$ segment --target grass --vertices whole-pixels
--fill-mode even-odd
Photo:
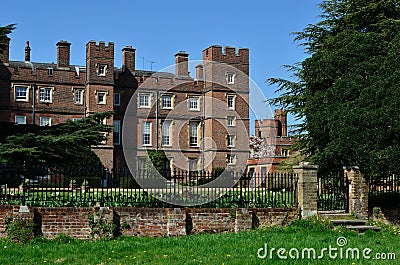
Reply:
[[[261,259],[257,257],[257,250],[268,244],[268,248],[284,248],[288,250],[292,248],[314,248],[319,252],[324,247],[337,247],[337,237],[345,237],[349,243],[346,247],[363,249],[372,248],[371,256],[377,253],[396,253],[396,259],[400,259],[400,228],[387,226],[380,232],[368,232],[362,235],[340,228],[336,230],[331,230],[328,223],[300,220],[285,228],[259,229],[237,233],[219,234],[204,234],[179,237],[148,238],[128,237],[120,237],[115,240],[81,241],[62,236],[55,240],[48,240],[37,238],[26,244],[18,244],[5,239],[0,240],[0,264],[118,264],[214,264],[219,265],[238,264],[242,265],[253,264],[370,264],[395,264],[399,262],[392,260],[386,261],[359,259],[330,259],[327,254],[323,260],[302,259],[296,260],[292,259],[284,260],[279,259],[276,254],[271,258]]]

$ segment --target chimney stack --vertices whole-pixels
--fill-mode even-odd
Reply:
[[[57,43],[57,67],[60,68],[68,68],[70,65],[70,47],[71,43],[62,40]]]
[[[30,62],[30,53],[31,49],[29,45],[29,41],[26,41],[25,54],[25,60],[26,62]]]
[[[8,65],[9,63],[9,43],[10,39],[8,39],[4,42],[0,43],[0,64]]]
[[[123,71],[134,71],[135,69],[135,53],[136,49],[131,46],[127,46],[122,49],[122,65]]]
[[[188,58],[189,54],[184,51],[179,51],[175,56],[176,72],[176,76],[189,76],[188,67]]]

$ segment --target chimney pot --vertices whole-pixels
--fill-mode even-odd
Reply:
[[[29,41],[26,41],[25,54],[25,61],[28,62],[30,61],[30,53],[31,49],[29,43]]]

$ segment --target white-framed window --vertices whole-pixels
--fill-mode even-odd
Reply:
[[[137,169],[139,172],[143,172],[146,168],[146,164],[147,158],[145,157],[138,157],[137,160]]]
[[[53,68],[49,68],[51,67],[47,68],[48,72],[48,76],[52,76],[53,74]]]
[[[28,101],[29,95],[28,90],[29,92],[29,90],[28,86],[21,86],[17,85],[19,86],[15,86],[15,100],[18,101]]]
[[[171,132],[171,121],[164,121],[162,124],[162,145],[165,146],[171,146],[171,136],[170,138]]]
[[[148,93],[139,93],[139,101],[138,101],[140,109],[141,108],[150,108],[150,94]]]
[[[235,126],[236,125],[235,122],[235,117],[233,116],[228,116],[227,119],[227,126]]]
[[[52,89],[50,88],[39,88],[39,102],[47,103],[51,103],[52,101]]]
[[[106,74],[107,69],[107,65],[99,64],[98,67],[97,72],[98,70],[98,76],[105,76]]]
[[[97,92],[97,104],[106,104],[106,94],[108,93],[104,92]]]
[[[114,106],[120,106],[120,93],[114,93]]]
[[[199,105],[199,98],[197,97],[190,97],[188,100],[189,106],[189,110],[195,111],[199,111],[200,110]]]
[[[146,121],[142,123],[142,145],[145,146],[151,146],[151,122]]]
[[[39,119],[40,123],[40,126],[51,126],[51,117],[43,116],[42,115]]]
[[[235,95],[228,95],[227,97],[227,101],[228,109],[235,109]]]
[[[198,123],[190,123],[189,126],[189,142],[190,146],[198,146]]]
[[[233,73],[227,73],[226,77],[227,79],[227,84],[234,84],[235,82],[235,74]]]
[[[83,119],[81,118],[72,118],[72,121],[77,121]]]
[[[227,138],[227,146],[230,147],[235,147],[235,136],[233,135],[228,135]]]
[[[83,104],[83,89],[74,89],[74,103],[77,104]]]
[[[121,128],[120,130],[121,125],[121,121],[119,120],[114,120],[113,123],[113,141],[114,145],[120,145],[121,137]]]
[[[164,109],[172,109],[173,107],[173,96],[171,95],[162,95],[161,100],[161,107]]]
[[[17,124],[26,124],[26,116],[19,115],[15,115],[14,120],[16,125]]]
[[[229,154],[227,154],[226,159],[228,165],[234,165],[235,163],[236,158],[235,155]]]

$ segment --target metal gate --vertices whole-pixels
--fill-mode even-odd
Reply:
[[[319,211],[338,211],[349,212],[349,182],[347,176],[343,173],[336,173],[322,174],[318,173],[318,198],[317,205]]]

